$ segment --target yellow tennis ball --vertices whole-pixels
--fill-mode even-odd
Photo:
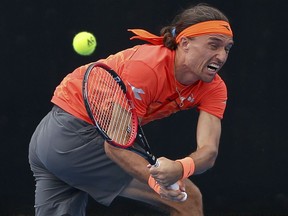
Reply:
[[[84,31],[82,32],[77,33],[73,39],[73,47],[76,52],[81,55],[86,56],[91,55],[94,51],[97,45],[97,42],[95,37],[92,33]]]

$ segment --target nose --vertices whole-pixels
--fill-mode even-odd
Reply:
[[[224,49],[220,49],[222,50],[219,50],[216,56],[217,60],[223,63],[225,62],[228,56],[228,54],[226,50]]]

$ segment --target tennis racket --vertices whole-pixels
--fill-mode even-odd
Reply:
[[[105,64],[100,62],[96,62],[89,65],[84,75],[83,84],[83,97],[85,106],[90,119],[104,139],[110,144],[117,147],[129,150],[143,157],[152,165],[159,166],[159,163],[157,159],[151,152],[151,150],[142,128],[139,124],[137,114],[130,95],[127,91],[124,83],[115,71]],[[175,183],[169,187],[174,190],[179,190],[179,185]],[[183,201],[187,199],[187,195],[184,191],[185,195]],[[137,146],[133,142],[137,140]]]

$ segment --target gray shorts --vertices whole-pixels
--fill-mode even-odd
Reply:
[[[97,131],[94,126],[74,117],[56,106],[54,106],[52,110],[45,116],[36,129],[31,139],[29,150],[29,162],[36,181],[35,202],[35,211],[36,215],[85,215],[85,210],[89,194],[92,197],[98,202],[108,206],[119,193],[125,188],[132,178],[117,165],[106,156],[104,149],[104,141]]]

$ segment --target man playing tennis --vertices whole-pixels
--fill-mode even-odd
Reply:
[[[88,65],[81,66],[71,73],[67,75],[56,89],[52,98],[53,108],[42,120],[36,129],[31,139],[29,150],[29,161],[36,181],[35,202],[35,215],[85,215],[88,195],[103,205],[110,205],[115,197],[120,196],[142,201],[158,207],[174,216],[203,215],[202,196],[197,186],[188,178],[192,175],[203,173],[214,165],[217,156],[221,131],[221,123],[226,105],[227,95],[226,85],[217,73],[227,60],[229,51],[233,44],[233,35],[227,17],[217,9],[207,5],[200,4],[185,10],[175,18],[169,26],[163,27],[160,37],[140,29],[132,29],[135,38],[147,41],[150,44],[139,45],[122,51],[99,61],[108,65],[120,75],[131,95],[140,121],[142,125],[146,124],[154,120],[166,117],[178,111],[195,108],[200,111],[197,126],[197,149],[186,157],[175,161],[164,157],[159,158],[160,166],[156,167],[149,165],[145,159],[129,151],[114,147],[106,143],[92,124],[85,109],[82,92],[82,85],[83,77]],[[169,186],[176,182],[180,185],[180,190],[173,190]],[[183,201],[183,190],[188,194],[187,200]]]

